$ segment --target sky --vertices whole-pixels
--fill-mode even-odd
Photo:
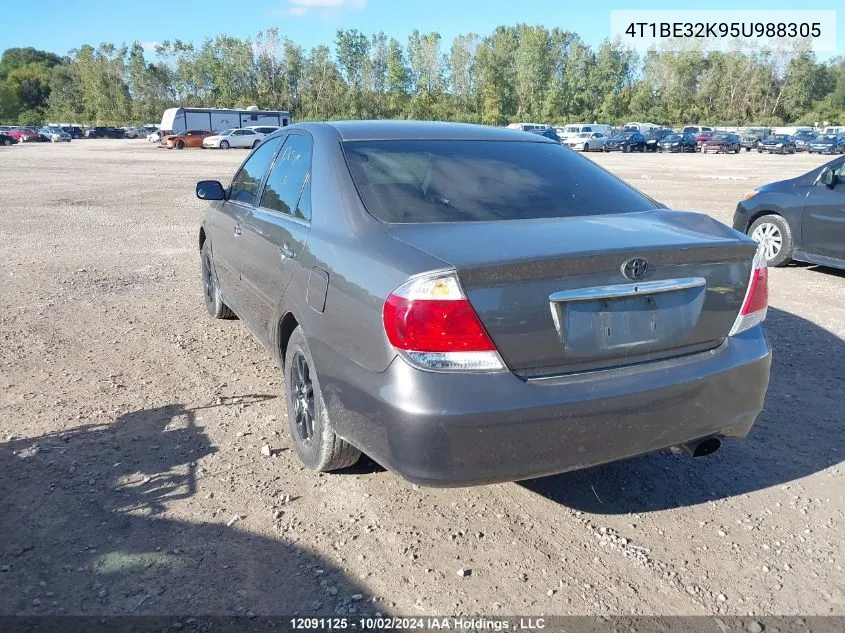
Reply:
[[[221,33],[242,38],[274,26],[280,33],[306,48],[321,44],[331,45],[337,28],[356,28],[367,34],[381,31],[405,44],[409,32],[416,28],[423,32],[438,31],[443,38],[443,51],[447,50],[455,35],[473,32],[482,35],[490,34],[496,26],[524,23],[558,27],[578,33],[589,44],[595,46],[610,36],[610,9],[632,10],[630,3],[608,4],[604,2],[566,2],[562,0],[172,0],[147,0],[138,4],[122,0],[30,0],[26,5],[27,16],[38,16],[24,28],[0,28],[0,49],[31,46],[63,55],[83,44],[141,42],[151,53],[156,42],[177,39],[197,43]],[[683,9],[749,9],[753,10],[796,9],[796,0],[746,0],[740,4],[734,2],[692,2],[683,4]],[[837,52],[845,54],[844,8],[837,17]],[[638,3],[636,9],[678,9],[676,0]],[[839,3],[829,0],[801,8],[819,10],[836,10]]]

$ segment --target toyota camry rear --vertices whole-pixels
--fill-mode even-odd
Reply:
[[[360,451],[410,480],[429,485],[464,485],[514,480],[562,472],[680,445],[699,455],[716,449],[721,438],[746,436],[762,408],[769,377],[770,351],[762,327],[767,307],[767,269],[754,241],[703,214],[668,210],[577,153],[536,135],[476,126],[398,122],[351,122],[291,126],[284,134],[308,135],[312,148],[307,182],[310,220],[298,247],[268,250],[267,262],[294,262],[290,278],[261,319],[248,313],[261,302],[250,294],[267,272],[256,255],[261,242],[245,242],[239,261],[242,302],[221,283],[222,298],[279,354],[287,382],[289,416],[295,447],[306,464],[325,471],[349,465]],[[283,140],[266,186],[288,146]]]

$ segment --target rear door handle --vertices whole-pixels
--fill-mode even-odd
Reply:
[[[235,224],[234,229],[234,236],[237,237],[242,235],[242,229],[240,224]]]
[[[280,254],[283,261],[284,260],[290,258],[294,256],[293,252],[287,244],[283,244],[283,245],[279,247]]]

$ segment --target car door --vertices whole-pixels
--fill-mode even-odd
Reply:
[[[310,227],[310,178],[312,143],[310,135],[300,132],[291,132],[287,136],[272,165],[258,205],[252,209],[244,224],[243,247],[243,283],[247,296],[249,314],[255,317],[254,330],[267,341],[271,340],[276,317],[276,310],[299,261]]]
[[[259,135],[253,130],[245,129],[237,131],[240,132],[239,139],[240,147],[251,148],[256,141],[260,139]]]
[[[244,136],[244,130],[235,130],[229,135],[228,140],[231,147],[235,148],[239,148],[250,147],[246,143]]]
[[[829,166],[840,179],[834,188],[828,188],[820,179],[809,191],[803,208],[802,229],[802,250],[818,255],[840,259],[845,259],[845,176],[844,161],[840,159]]]
[[[227,304],[240,314],[245,303],[243,287],[241,281],[241,245],[244,221],[256,200],[261,184],[272,161],[275,151],[280,146],[277,139],[262,145],[250,154],[234,177],[227,193],[227,199],[219,202],[212,219],[211,233],[213,261],[220,288]]]
[[[197,130],[192,130],[186,133],[186,143],[185,143],[187,147],[201,147],[203,139],[206,135],[203,131]]]

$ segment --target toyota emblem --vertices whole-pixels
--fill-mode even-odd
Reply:
[[[627,260],[623,264],[621,270],[625,277],[632,280],[642,279],[646,275],[649,266],[648,262],[645,258],[638,257]]]

